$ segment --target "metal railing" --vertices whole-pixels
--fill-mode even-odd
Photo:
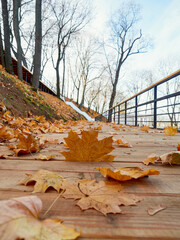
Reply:
[[[96,121],[100,121],[115,122],[119,124],[123,124],[135,126],[139,126],[148,125],[153,128],[163,128],[167,126],[177,126],[180,130],[180,69],[174,73],[153,84],[147,88],[127,99],[121,102],[117,105],[109,109],[95,118]]]

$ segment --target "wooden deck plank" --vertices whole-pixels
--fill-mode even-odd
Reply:
[[[124,186],[127,193],[128,192],[136,193],[157,194],[180,194],[180,177],[176,177],[180,175],[164,175],[160,175],[150,176],[146,178],[144,178],[137,180],[132,180],[125,182],[121,182],[120,184]],[[34,171],[13,171],[1,170],[0,173],[1,178],[0,179],[0,190],[9,191],[14,190],[19,191],[23,191],[32,192],[33,190],[33,186],[24,186],[19,184],[20,180],[26,177],[25,173],[28,173],[32,174],[36,172]],[[78,180],[82,178],[95,179],[98,181],[106,179],[98,172],[92,172],[88,171],[84,172],[66,172],[54,171],[59,174],[65,178],[70,181]]]
[[[62,198],[57,201],[54,206],[49,212],[46,217],[56,217],[62,219],[64,223],[70,226],[76,226],[76,229],[82,232],[82,237],[91,238],[93,239],[98,238],[104,239],[108,237],[113,239],[120,238],[128,237],[134,240],[134,236],[138,237],[142,237],[150,239],[154,239],[167,237],[170,239],[178,239],[180,235],[180,211],[177,211],[180,207],[179,197],[153,196],[144,196],[144,200],[136,206],[130,207],[122,207],[123,214],[110,214],[106,217],[100,213],[94,210],[88,210],[83,212],[79,207],[75,205],[76,201],[64,199]],[[43,202],[43,208],[42,215],[50,205],[57,196],[57,193],[48,193],[44,194],[35,194],[40,197]],[[160,204],[167,205],[167,209],[164,210],[153,216],[149,216],[147,213],[147,208],[152,207],[159,205]],[[14,197],[27,195],[27,193],[19,192],[0,192],[0,199],[9,199],[10,197]]]

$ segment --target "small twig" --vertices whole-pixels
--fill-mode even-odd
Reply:
[[[44,218],[51,209],[56,202],[65,191],[65,188],[64,191],[63,189],[52,203],[50,206],[43,215],[42,218]]]

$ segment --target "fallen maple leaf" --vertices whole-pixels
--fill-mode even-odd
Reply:
[[[125,147],[130,148],[133,146],[131,145],[127,142],[123,142],[123,140],[119,139],[118,139],[114,141],[116,142],[114,143],[117,143],[119,147]]]
[[[159,158],[160,157],[156,154],[153,153],[149,155],[143,162],[145,165],[149,165],[150,163],[154,164],[156,160],[157,161]]]
[[[127,167],[115,169],[113,172],[111,169],[103,167],[99,167],[101,168],[97,168],[101,173],[104,177],[110,177],[117,180],[121,181],[125,181],[130,180],[134,178],[135,179],[141,178],[145,176],[154,175],[158,175],[160,172],[158,170],[154,169],[149,169],[145,171],[141,170],[141,168],[137,167]]]
[[[180,152],[178,151],[173,151],[175,152],[170,152],[162,155],[161,154],[160,159],[162,163],[163,164],[167,164],[174,165],[172,164],[176,165],[180,165]]]
[[[27,135],[19,134],[18,136],[19,142],[16,147],[15,147],[13,151],[17,154],[15,155],[17,155],[21,153],[28,153],[39,152],[40,148],[39,140],[34,138],[32,134],[31,135]]]
[[[122,205],[128,206],[131,205],[137,205],[135,204],[143,199],[139,197],[132,194],[128,194],[121,191],[123,188],[119,183],[115,182],[107,182],[101,181],[97,184],[95,180],[84,179],[76,182],[66,182],[63,184],[65,189],[66,189],[65,194],[64,192],[62,196],[65,198],[71,198],[76,200],[80,200],[76,204],[83,210],[85,210],[93,208],[102,213],[105,215],[109,213],[121,213],[122,211],[119,206]]]
[[[35,158],[38,160],[50,160],[54,158],[54,156],[52,155],[47,156],[42,154],[40,154]]]
[[[165,208],[166,210],[166,206],[160,205],[159,206],[148,208],[147,211],[150,216],[152,216],[159,212],[160,211],[164,210]]]
[[[140,127],[140,130],[148,133],[149,131],[149,126],[148,126],[144,125],[146,126]]]
[[[94,130],[99,130],[97,131],[102,130],[102,125],[98,125],[100,126],[94,128]]]
[[[164,130],[164,134],[170,136],[172,136],[176,134],[177,132],[177,127],[176,127],[168,126],[170,127],[165,127]]]
[[[58,193],[61,188],[62,190],[62,184],[65,180],[63,177],[53,172],[46,170],[38,170],[34,175],[30,174],[26,174],[27,176],[26,178],[21,180],[19,183],[25,185],[32,182],[36,182],[34,186],[34,190],[33,193],[38,192],[46,192],[46,190],[50,187],[54,188]]]
[[[177,150],[180,151],[180,144],[177,145]]]
[[[39,240],[65,240],[76,239],[80,234],[73,229],[75,228],[69,228],[61,223],[61,220],[57,219],[46,219],[42,221],[38,219],[40,215],[42,208],[42,203],[40,199],[36,196],[28,196],[24,197],[15,198],[8,200],[0,201],[0,240],[18,240],[16,239],[32,240],[38,239]]]
[[[14,136],[13,130],[5,126],[2,126],[0,129],[0,141],[3,141],[12,139]]]
[[[98,162],[103,161],[113,161],[113,160],[115,156],[110,155],[106,155],[111,152],[114,148],[112,145],[113,139],[112,141],[112,137],[105,138],[101,140],[98,141],[97,137],[99,132],[95,131],[91,130],[92,131],[82,131],[82,138],[80,138],[76,132],[70,131],[67,138],[64,138],[64,139],[66,143],[69,148],[69,151],[67,151],[61,152],[68,161],[94,161]]]

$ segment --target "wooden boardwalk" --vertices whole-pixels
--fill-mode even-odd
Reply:
[[[145,166],[142,162],[149,154],[155,153],[160,155],[171,151],[175,151],[177,146],[180,141],[180,132],[174,136],[165,136],[163,132],[156,130],[152,130],[148,133],[139,130],[139,128],[133,128],[127,127],[126,129],[118,131],[109,126],[104,124],[102,130],[99,134],[99,139],[109,136],[113,136],[114,140],[120,138],[129,142],[134,147],[130,148],[120,148],[116,146],[112,153],[116,157],[113,163],[101,162],[102,163],[72,162],[66,162],[60,152],[66,149],[62,144],[50,144],[40,152],[44,154],[56,155],[55,160],[46,161],[34,160],[38,154],[26,155],[19,157],[9,157],[6,159],[0,159],[0,200],[8,199],[21,196],[32,195],[33,186],[24,186],[18,184],[19,180],[25,177],[26,173],[34,173],[38,170],[45,169],[58,173],[64,177],[70,179],[84,178],[100,180],[104,179],[94,167],[114,167],[139,166],[144,169],[153,168],[160,170],[160,175],[152,176],[138,180],[134,180],[123,183],[125,187],[124,192],[133,193],[145,198],[135,206],[122,207],[123,214],[109,214],[106,216],[95,210],[89,210],[83,211],[76,205],[76,201],[62,198],[59,198],[49,212],[46,217],[59,218],[68,226],[75,226],[76,230],[81,232],[79,239],[144,239],[152,239],[156,240],[161,239],[180,239],[180,166],[167,166],[155,165]],[[45,193],[41,193],[35,194],[43,200],[43,214],[57,197],[57,191],[50,190]],[[41,134],[41,138],[54,139],[58,139],[60,143],[68,133],[54,134],[56,133]],[[165,205],[167,208],[153,216],[148,216],[147,209],[151,207],[156,207],[160,204]]]

